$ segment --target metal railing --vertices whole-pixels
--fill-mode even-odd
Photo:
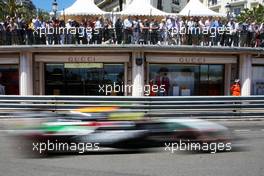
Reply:
[[[213,97],[209,96],[189,97],[116,97],[72,96],[0,96],[0,117],[5,118],[14,118],[16,113],[23,112],[40,111],[60,113],[61,112],[67,112],[71,110],[84,107],[101,107],[116,106],[120,107],[119,111],[126,112],[144,112],[146,116],[150,118],[169,117],[215,118],[264,118],[264,96],[236,97],[228,96],[219,96]]]
[[[121,46],[128,44],[150,46],[203,46],[217,47],[217,46],[240,47],[249,47],[264,48],[264,34],[260,33],[259,40],[255,37],[247,38],[245,43],[243,31],[239,30],[231,35],[224,35],[224,28],[226,33],[231,33],[230,28],[224,27],[211,28],[196,26],[189,27],[185,24],[179,28],[175,27],[170,29],[167,28],[163,29],[146,29],[146,32],[142,32],[134,34],[129,31],[129,35],[124,29],[108,28],[109,33],[110,33],[108,37],[104,37],[104,28],[93,29],[99,33],[93,33],[91,28],[76,28],[74,29],[81,32],[77,34],[65,32],[61,34],[46,34],[49,28],[38,29],[41,31],[33,33],[29,36],[25,35],[21,36],[17,35],[18,32],[9,33],[0,31],[0,46],[21,46],[40,45],[54,46],[80,45],[85,46],[100,45]],[[209,4],[211,7],[219,4]],[[139,35],[139,37],[135,37],[134,35]],[[119,31],[123,31],[118,33],[115,31]]]

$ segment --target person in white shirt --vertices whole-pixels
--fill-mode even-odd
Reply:
[[[140,21],[137,16],[133,22],[133,44],[138,44],[139,43],[140,31]]]
[[[199,40],[201,40],[201,44],[202,46],[205,45],[205,38],[203,34],[204,30],[206,30],[205,27],[205,22],[203,18],[201,17],[198,23],[201,33],[200,37],[201,35],[201,39]]]
[[[72,35],[70,31],[72,27],[72,20],[70,19],[69,18],[65,26],[67,30],[65,31],[67,31],[66,34],[66,44],[72,44]]]
[[[235,25],[233,37],[234,42],[233,43],[234,46],[237,47],[239,46],[239,36],[240,26],[236,19],[235,19],[234,23],[235,21]]]
[[[161,45],[165,44],[166,38],[166,31],[167,33],[166,28],[166,19],[162,19],[160,24],[159,25],[159,44],[163,44]]]
[[[167,38],[166,37],[168,44],[171,44],[172,42],[172,36],[173,24],[171,18],[168,16],[166,20],[166,26],[167,34],[166,32]]]
[[[54,36],[53,38],[54,32],[54,27],[51,21],[50,20],[47,24],[46,22],[46,32],[47,30],[46,39],[46,44],[49,45],[53,45],[54,43]]]
[[[187,20],[184,18],[182,18],[180,22],[180,32],[181,44],[183,45],[187,45],[187,31],[188,29],[187,24]]]
[[[207,31],[205,35],[204,36],[204,44],[205,46],[209,46],[210,44],[210,34],[211,36],[210,31],[211,22],[212,22],[211,18],[207,18],[209,19],[205,20],[204,26],[204,30],[206,30]]]
[[[132,40],[133,30],[133,23],[130,16],[129,17],[125,19],[123,23],[124,31],[124,43],[127,44],[131,44]]]
[[[175,41],[176,46],[177,45],[181,45],[181,37],[180,32],[181,26],[181,22],[179,18],[175,18],[174,22],[173,33],[173,37]]]
[[[102,37],[103,31],[103,19],[104,18],[101,17],[97,18],[97,19],[94,26],[94,32],[95,30],[94,34],[94,38],[95,44],[100,44],[102,43],[102,39],[103,35]]]
[[[102,22],[102,18],[98,18],[95,23],[95,29],[101,29],[103,25]]]
[[[249,47],[253,47],[254,45],[254,35],[255,23],[253,22],[251,22],[248,28],[248,33],[247,46]]]
[[[228,39],[227,46],[231,46],[236,44],[234,43],[233,43],[236,39],[236,23],[232,17],[229,22],[228,21],[227,26],[229,30],[229,35],[227,35]]]
[[[172,21],[170,17],[167,17],[166,24],[167,30],[171,30],[173,26],[173,25]]]
[[[187,22],[187,29],[188,27],[187,32],[187,43],[188,45],[192,45],[192,35],[194,32],[194,22],[192,17],[191,16]]]

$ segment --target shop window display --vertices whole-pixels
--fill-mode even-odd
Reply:
[[[0,65],[0,95],[19,95],[19,76],[18,65]]]
[[[159,92],[155,95],[157,96],[188,96],[195,95],[197,94],[196,83],[198,79],[199,81],[199,66],[193,65],[186,66],[169,64],[150,64],[150,72],[149,79],[154,83],[152,84],[158,85],[159,88],[163,84],[165,88],[165,92]]]
[[[118,84],[118,83],[122,84],[124,81],[124,64],[114,64],[92,63],[67,63],[63,64],[46,64],[45,73],[46,82],[45,89],[45,94],[48,95],[105,95],[104,92],[99,92],[99,85],[113,85],[114,83]],[[123,93],[114,95],[124,95]]]
[[[205,96],[209,95],[210,96],[214,96],[223,95],[224,93],[224,65],[200,65],[200,72],[199,91],[199,95]]]
[[[264,95],[264,66],[253,66],[252,77],[253,78],[252,81],[252,94],[255,95]]]
[[[151,96],[193,96],[206,95],[204,96],[211,95],[223,95],[224,85],[224,65],[191,65],[169,64],[150,64],[149,82],[153,85],[157,85],[159,88],[162,84],[165,88],[166,92],[159,92]]]

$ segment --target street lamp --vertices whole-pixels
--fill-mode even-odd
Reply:
[[[225,6],[225,7],[227,10],[227,16],[228,20],[230,20],[231,14],[231,4],[229,3],[228,2]]]
[[[58,10],[58,5],[57,0],[54,0],[53,4],[52,2],[52,11],[54,12],[54,16],[56,19],[56,15]]]

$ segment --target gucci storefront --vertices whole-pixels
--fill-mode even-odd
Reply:
[[[0,95],[19,95],[19,55],[11,54],[2,54],[4,55],[0,55]]]
[[[251,94],[254,95],[264,95],[264,58],[255,58],[257,59],[253,59],[252,74],[252,83]]]
[[[130,54],[121,54],[117,55],[109,54],[102,54],[88,53],[90,54],[72,55],[35,55],[36,71],[37,77],[35,77],[35,82],[38,83],[38,89],[35,90],[37,94],[46,95],[88,95],[92,96],[115,95],[122,96],[126,94],[123,92],[114,92],[107,94],[103,91],[100,90],[100,87],[108,85],[121,84],[127,84],[127,69],[130,58]]]
[[[264,95],[264,52],[255,49],[213,48],[194,47],[196,48],[174,47],[130,46],[118,46],[114,47],[106,46],[88,46],[84,47],[74,46],[67,46],[63,47],[55,46],[48,46],[44,47],[38,46],[28,47],[0,47],[0,95],[69,95],[92,96],[198,96],[215,96],[230,95],[230,88],[233,81],[239,78],[241,81],[241,92],[242,96],[258,95]],[[150,91],[154,86],[158,87],[158,91]],[[162,86],[163,91],[159,91]],[[144,87],[144,91],[140,90]]]
[[[152,55],[147,55],[148,78],[148,82],[159,85],[165,85],[165,93],[157,93],[156,96],[215,96],[228,95],[231,80],[235,79],[237,71],[236,72],[237,64],[237,57],[233,56],[223,56],[201,55],[196,56],[188,55]]]
[[[35,54],[35,79],[35,94],[42,95],[80,95],[103,96],[107,95],[116,96],[132,95],[134,93],[127,91],[114,91],[106,93],[105,91],[100,91],[100,87],[110,85],[113,87],[116,85],[122,86],[126,85],[135,87],[132,74],[134,67],[138,67],[137,63],[133,65],[131,54],[99,54],[93,53],[69,55],[55,54]],[[148,86],[152,84],[159,86],[163,85],[165,90],[163,93],[158,91],[146,96],[216,96],[229,95],[230,84],[232,80],[236,79],[237,75],[237,56],[232,56],[218,55],[214,56],[210,55],[195,55],[155,54],[148,53],[144,55],[144,74],[139,72],[137,73],[144,75],[144,82],[141,86]]]

